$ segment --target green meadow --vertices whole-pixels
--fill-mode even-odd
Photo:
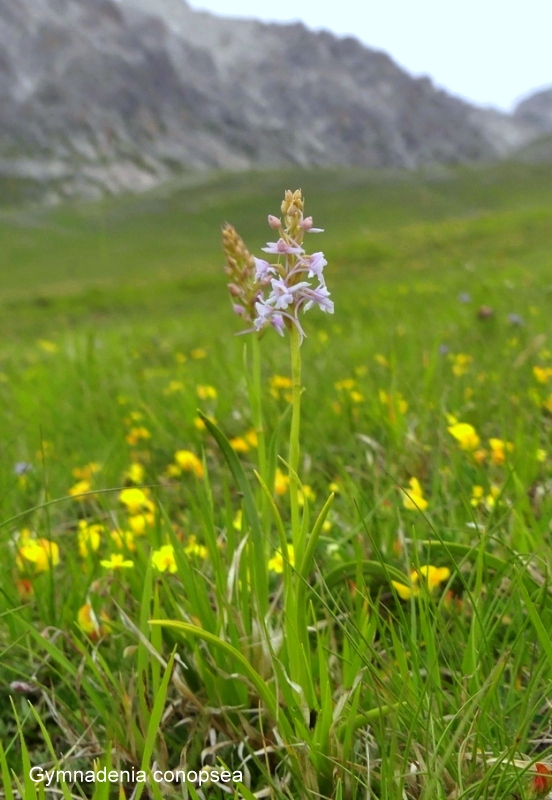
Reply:
[[[505,164],[487,167],[437,168],[414,173],[329,170],[194,175],[145,195],[46,208],[8,204],[0,207],[0,773],[0,798],[129,798],[309,798],[400,800],[524,800],[552,793],[552,557],[552,165]],[[306,236],[305,247],[324,251],[335,314],[305,313],[300,383],[292,384],[289,336],[244,334],[228,298],[220,229],[226,221],[235,226],[254,256],[278,235],[266,223],[268,213],[279,215],[284,190],[300,188],[320,233]]]

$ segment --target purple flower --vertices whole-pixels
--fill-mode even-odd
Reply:
[[[510,313],[508,316],[508,320],[511,325],[518,326],[522,327],[525,323],[523,318],[519,315],[515,313]]]
[[[14,473],[18,476],[24,475],[26,473],[32,471],[33,467],[32,463],[24,462],[16,462],[13,469]]]
[[[261,330],[269,320],[271,315],[274,313],[274,309],[270,306],[266,304],[267,303],[263,300],[255,303],[255,307],[257,315],[254,321],[254,327],[256,331]]]
[[[289,245],[284,239],[280,238],[277,242],[268,242],[266,247],[260,249],[267,253],[280,255],[283,254],[295,254],[299,255],[304,253],[304,250],[296,244]]]
[[[460,302],[466,304],[471,302],[471,297],[469,293],[465,292],[461,292],[458,296],[459,303]]]
[[[325,286],[321,285],[315,289],[308,288],[303,290],[301,294],[301,298],[300,302],[305,301],[304,310],[307,311],[315,305],[317,305],[324,312],[332,314],[334,313],[334,303],[330,299],[330,294],[328,290]]]
[[[249,315],[246,320],[253,326],[243,332],[262,331],[270,325],[282,336],[287,328],[297,330],[302,341],[305,335],[299,319],[301,313],[317,306],[325,313],[334,313],[334,305],[325,284],[324,271],[327,261],[322,252],[307,254],[303,246],[304,235],[323,231],[313,227],[313,217],[302,217],[303,202],[300,190],[293,192],[287,191],[281,207],[283,217],[279,218],[272,214],[268,214],[268,225],[277,232],[278,239],[274,242],[268,242],[262,251],[274,257],[272,263],[264,258],[250,257],[254,283],[247,295],[248,306],[244,301],[243,293],[232,293],[235,311],[239,314],[243,305]],[[231,267],[236,259],[234,253],[243,250],[244,246],[232,230],[227,229],[225,238],[230,242],[227,247],[233,260],[228,261]],[[234,278],[234,283],[241,287],[240,281]]]
[[[268,280],[269,276],[277,274],[276,269],[272,266],[265,260],[254,257],[254,259],[256,270],[256,274],[255,276],[257,281],[263,281]]]
[[[271,324],[280,335],[283,336],[285,327],[285,319],[288,319],[292,324],[296,326],[300,334],[302,341],[305,337],[305,334],[296,316],[294,316],[284,311],[277,311],[274,306],[268,304],[268,301],[260,301],[255,304],[257,316],[254,322],[254,330],[258,332],[264,328],[267,324]]]
[[[318,228],[313,228],[313,220],[312,215],[308,217],[304,218],[301,224],[301,228],[306,232],[315,233],[319,233],[324,232],[324,229]]]
[[[310,285],[306,282],[301,282],[292,286],[288,286],[284,279],[271,279],[272,291],[266,301],[267,304],[271,304],[276,309],[285,309],[294,302],[294,296],[304,288]]]
[[[276,330],[280,336],[284,336],[285,323],[282,314],[274,313],[271,317],[270,321],[272,325]]]
[[[301,261],[309,267],[308,276],[310,278],[317,277],[322,284],[324,283],[323,274],[323,269],[328,264],[322,252],[317,252],[309,256],[306,257]]]

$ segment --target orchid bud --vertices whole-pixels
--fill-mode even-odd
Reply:
[[[304,218],[301,224],[301,228],[306,231],[308,231],[312,228],[313,224],[313,220],[312,215],[308,217]]]
[[[23,681],[15,680],[10,683],[10,687],[11,691],[18,693],[24,694],[28,694],[33,693],[37,691],[37,687],[27,682]]]
[[[273,215],[269,214],[268,217],[268,223],[270,227],[276,230],[277,230],[281,227],[281,223],[280,219]]]

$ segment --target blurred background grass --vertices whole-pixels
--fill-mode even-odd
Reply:
[[[444,287],[470,283],[481,284],[496,268],[512,278],[527,270],[527,279],[541,280],[541,289],[552,286],[550,265],[552,193],[552,165],[503,164],[490,167],[437,168],[415,173],[353,170],[281,171],[196,176],[145,195],[53,208],[5,207],[0,213],[0,308],[6,337],[44,335],[83,324],[112,325],[124,319],[141,321],[183,316],[207,315],[216,327],[225,299],[219,231],[225,220],[233,223],[255,253],[272,233],[263,223],[267,213],[276,213],[283,188],[303,188],[308,211],[327,232],[312,245],[324,250],[330,262],[329,279],[335,291],[356,300],[357,293],[367,294],[380,281],[393,284],[415,274],[417,280],[437,280]],[[465,267],[478,264],[472,281],[466,281]]]

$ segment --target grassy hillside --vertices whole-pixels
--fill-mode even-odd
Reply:
[[[550,518],[552,506],[552,166],[503,165],[412,174],[329,171],[210,176],[144,196],[47,210],[14,208],[1,215],[0,474],[0,798],[135,798],[140,784],[127,775],[111,787],[59,783],[44,793],[28,780],[28,764],[51,768],[220,768],[241,771],[235,796],[343,800],[535,800],[552,788],[549,712],[552,694]],[[274,233],[266,224],[266,213],[277,213],[284,189],[302,186],[308,214],[327,232],[306,239],[310,251],[322,249],[336,314],[305,313],[302,376],[298,379],[297,352],[271,330],[263,338],[231,335],[241,329],[227,299],[219,239],[222,222],[233,222],[256,255]],[[162,786],[151,778],[142,798],[200,797],[198,784]],[[220,787],[207,789],[215,800],[228,796]],[[152,619],[176,622],[177,628],[150,624]],[[296,446],[301,403],[300,454]]]
[[[187,313],[211,288],[220,299],[221,256],[218,232],[223,221],[231,221],[255,250],[264,244],[257,220],[275,209],[275,200],[282,186],[301,186],[314,216],[327,228],[323,247],[332,261],[338,283],[352,268],[389,275],[417,271],[433,278],[446,265],[448,276],[469,259],[483,261],[484,269],[491,261],[506,269],[527,264],[535,269],[549,244],[549,214],[552,201],[552,166],[535,166],[505,165],[489,168],[438,169],[418,174],[351,171],[296,171],[199,177],[185,186],[168,187],[148,195],[47,210],[6,210],[0,217],[2,260],[0,301],[11,330],[58,328],[93,314],[96,321],[135,315]]]

